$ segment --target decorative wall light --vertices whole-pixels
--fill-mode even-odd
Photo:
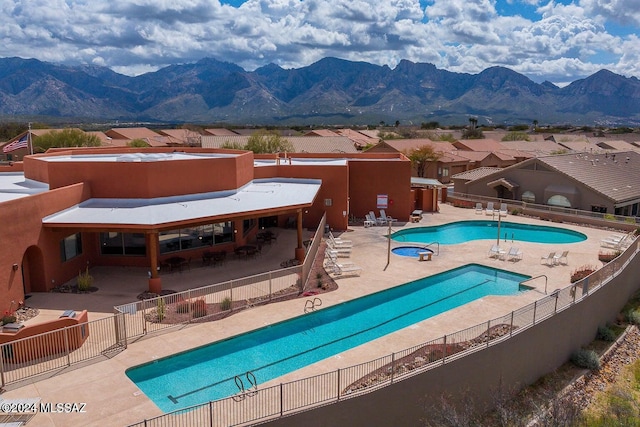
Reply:
[[[13,271],[17,271],[19,266],[17,265],[19,264],[14,263],[12,266]]]

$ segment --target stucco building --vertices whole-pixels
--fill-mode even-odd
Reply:
[[[533,158],[503,169],[484,168],[459,174],[453,177],[455,193],[470,194],[516,200],[533,203],[572,208],[582,210],[628,216],[640,216],[640,154],[633,151],[624,152],[595,154],[589,153],[574,153]]]
[[[380,194],[388,198],[387,214],[406,221],[414,207],[410,186],[411,164],[402,154],[371,154],[281,155],[255,155],[248,151],[193,148],[85,148],[51,150],[46,153],[25,157],[24,161],[0,167],[0,219],[5,226],[3,241],[12,243],[0,246],[0,300],[8,306],[11,301],[22,301],[27,293],[47,291],[74,278],[88,266],[141,266],[150,269],[149,287],[159,288],[162,272],[159,268],[167,259],[176,256],[199,259],[204,251],[211,249],[231,251],[254,240],[261,227],[282,226],[293,221],[298,229],[298,244],[290,249],[292,257],[303,257],[302,228],[314,228],[325,213],[329,226],[339,231],[347,228],[350,215],[362,217],[375,207]]]

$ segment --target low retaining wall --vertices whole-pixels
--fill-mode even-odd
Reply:
[[[49,321],[25,326],[16,332],[0,332],[0,344],[14,343],[3,347],[4,361],[15,363],[22,363],[37,359],[44,358],[72,351],[81,347],[89,335],[88,320],[88,312],[84,310],[73,317],[63,317]],[[30,339],[24,338],[35,337]]]

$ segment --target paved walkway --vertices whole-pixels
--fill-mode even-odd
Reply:
[[[487,257],[492,242],[478,241],[440,247],[439,253],[432,261],[420,262],[413,258],[401,257],[388,253],[387,227],[369,227],[355,226],[341,236],[354,242],[350,260],[363,268],[360,276],[337,279],[339,290],[322,294],[323,308],[469,263],[477,263],[533,276],[545,275],[549,280],[538,279],[528,283],[536,289],[518,296],[500,297],[491,295],[294,372],[262,386],[303,378],[365,362],[507,314],[513,310],[536,300],[556,289],[568,286],[571,271],[585,264],[600,266],[597,256],[600,240],[610,235],[611,231],[576,226],[568,224],[555,224],[530,218],[509,215],[505,220],[525,223],[560,226],[585,233],[590,238],[580,243],[557,245],[514,242],[524,253],[523,260],[514,263]],[[85,414],[37,414],[29,424],[41,426],[82,426],[125,425],[163,414],[124,374],[127,368],[289,318],[303,313],[305,298],[298,299],[252,308],[218,321],[193,325],[139,340],[111,359],[74,368],[20,387],[11,387],[1,396],[6,399],[40,397],[43,402],[86,402]],[[98,292],[84,295],[47,293],[32,295],[27,304],[41,309],[41,314],[30,322],[36,322],[59,316],[65,309],[90,310],[90,320],[111,315],[113,306],[133,301],[147,286],[147,272],[142,268],[92,268]],[[295,230],[282,230],[277,242],[254,261],[230,260],[224,267],[203,267],[193,261],[191,270],[163,276],[163,288],[179,291],[277,268],[282,260],[292,258],[295,245]],[[473,209],[461,209],[442,204],[440,213],[425,214],[421,222],[393,225],[394,230],[406,227],[434,225],[465,219],[489,219],[484,215],[476,215]],[[569,250],[568,265],[548,266],[540,262],[541,257],[559,250]]]

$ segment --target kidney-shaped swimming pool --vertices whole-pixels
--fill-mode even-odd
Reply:
[[[579,232],[558,227],[534,225],[500,221],[500,230],[498,236],[498,221],[492,220],[474,220],[472,221],[460,221],[436,226],[408,228],[396,232],[391,235],[392,239],[399,242],[411,242],[428,244],[434,242],[441,244],[457,244],[475,240],[496,240],[499,236],[500,240],[558,244],[580,242],[586,240],[587,236]]]

